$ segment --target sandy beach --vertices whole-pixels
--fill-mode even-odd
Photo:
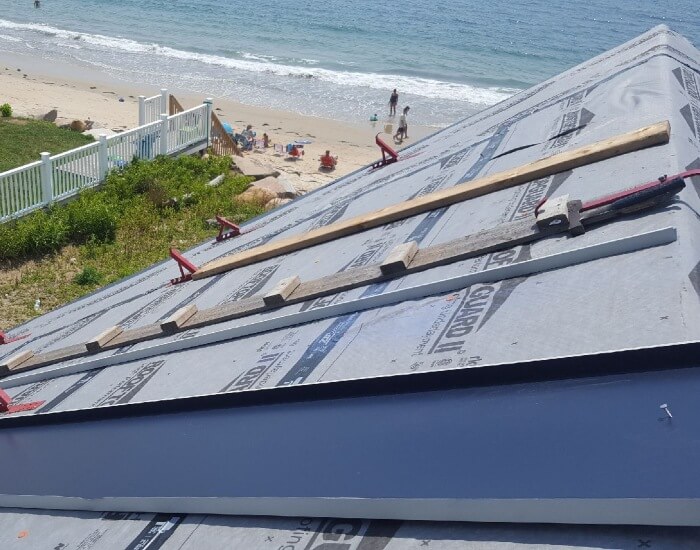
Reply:
[[[123,131],[138,125],[138,95],[155,95],[160,90],[147,86],[140,88],[113,78],[108,74],[65,63],[59,64],[25,56],[0,52],[0,103],[10,103],[16,116],[41,117],[54,108],[58,111],[59,122],[77,119],[94,121],[94,128],[103,129],[108,133]],[[355,124],[246,105],[229,100],[213,97],[215,110],[221,120],[230,123],[238,133],[249,123],[260,137],[266,131],[272,143],[284,144],[303,139],[313,142],[306,145],[304,158],[297,161],[286,160],[284,156],[274,154],[273,146],[262,152],[251,152],[244,155],[291,175],[300,192],[307,192],[377,160],[380,154],[373,137],[390,123],[395,132],[398,120],[386,117],[386,113],[379,113],[379,121]],[[340,158],[336,170],[330,173],[320,171],[318,159],[327,149]],[[433,128],[411,125],[409,120],[409,139],[396,147],[400,149],[437,130]],[[187,109],[206,99],[179,89],[170,90]]]

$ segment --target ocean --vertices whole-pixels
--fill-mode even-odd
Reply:
[[[207,96],[229,98],[243,103],[347,121],[366,121],[374,112],[384,117],[392,88],[400,90],[399,106],[411,105],[412,123],[443,127],[502,100],[625,41],[663,22],[698,45],[700,40],[697,0],[589,0],[581,3],[550,0],[492,0],[487,3],[467,0],[324,0],[296,0],[292,2],[264,0],[231,3],[213,0],[41,0],[41,8],[35,9],[32,0],[4,0],[0,14],[0,51],[33,55],[97,69],[126,82],[181,89]]]

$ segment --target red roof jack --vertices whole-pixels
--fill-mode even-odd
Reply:
[[[36,409],[45,403],[45,401],[39,401],[12,405],[12,399],[5,391],[0,388],[0,413],[12,414],[12,413],[28,411]]]
[[[21,335],[19,336],[11,337],[5,334],[4,332],[0,331],[0,345],[8,344],[19,340],[24,339],[30,336],[30,334]]]
[[[382,160],[375,162],[372,166],[372,170],[389,164],[398,161],[398,153],[391,147],[379,137],[381,132],[376,135],[375,140],[376,144],[380,147],[382,154]]]
[[[196,272],[199,269],[194,264],[184,257],[180,251],[174,248],[170,248],[170,255],[177,263],[181,273],[181,276],[170,280],[171,284],[173,285],[188,281],[192,279],[192,274]],[[186,269],[189,273],[185,273]]]
[[[220,226],[219,233],[216,239],[217,243],[222,241],[241,234],[239,226],[225,218],[217,215],[216,219]],[[230,231],[225,232],[227,228]]]

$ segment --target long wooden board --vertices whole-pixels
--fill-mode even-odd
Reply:
[[[667,143],[670,137],[670,125],[668,120],[627,133],[622,134],[575,149],[550,156],[512,169],[460,184],[451,188],[441,190],[369,213],[338,222],[298,235],[263,245],[208,263],[193,274],[193,279],[198,280],[236,268],[319,244],[453,204],[578,167],[655,145]]]

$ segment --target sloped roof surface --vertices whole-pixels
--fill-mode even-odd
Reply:
[[[395,245],[414,239],[424,246],[442,243],[498,224],[530,217],[540,198],[565,194],[584,201],[700,165],[700,55],[685,39],[660,26],[635,39],[403,150],[399,162],[374,171],[361,170],[251,222],[252,231],[222,243],[205,243],[185,253],[198,266],[223,256],[367,212],[666,119],[671,123],[671,143],[582,167],[206,279],[175,286],[165,285],[177,272],[173,262],[163,263],[21,326],[11,334],[31,333],[31,338],[2,347],[0,357],[8,357],[22,349],[44,352],[87,341],[113,324],[133,328],[162,320],[189,302],[203,309],[269,291],[281,279],[295,274],[307,281],[354,267],[379,263]],[[693,341],[700,337],[700,178],[695,178],[672,205],[642,215],[624,218],[576,237],[560,236],[282,309],[282,313],[292,313],[475,272],[671,226],[677,228],[678,240],[669,244],[494,283],[474,284],[460,291],[266,332],[261,334],[60,377],[25,383],[19,374],[1,383],[17,401],[47,401],[38,413],[204,394],[455,367],[488,368],[490,364]],[[698,529],[591,527],[492,526],[344,520],[239,518],[10,511],[0,514],[0,542],[17,543],[15,530],[26,529],[34,537],[74,546],[142,548],[150,536],[171,548],[227,547],[224,539],[247,548],[331,548],[345,540],[352,549],[463,548],[465,540],[495,548],[510,543],[629,548],[650,539],[664,547],[688,547],[700,537]],[[278,310],[165,337],[175,342],[281,314]],[[134,468],[151,467],[135,448]],[[143,343],[105,356],[135,351],[149,344]]]

